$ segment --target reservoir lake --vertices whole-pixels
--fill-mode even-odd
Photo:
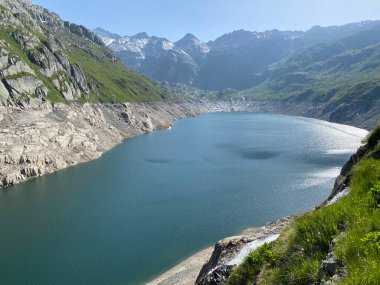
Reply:
[[[306,211],[323,202],[329,195],[342,166],[360,145],[366,131],[352,127],[306,118],[267,114],[239,113],[212,113],[204,116],[178,121],[171,130],[159,131],[127,140],[96,160],[4,189],[0,190],[0,284],[143,284],[187,257],[225,237],[238,234],[244,228],[258,226],[285,216]]]

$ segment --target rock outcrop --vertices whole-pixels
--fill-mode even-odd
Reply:
[[[246,245],[251,242],[260,240],[272,235],[279,234],[296,216],[292,216],[290,217],[286,217],[274,222],[270,223],[260,228],[253,228],[243,231],[241,235],[227,238],[217,242],[214,248],[214,250],[209,260],[202,268],[195,283],[197,285],[215,285],[226,284],[227,281],[233,269],[236,265],[230,263]]]
[[[69,29],[72,33],[79,35],[79,36],[89,40],[101,46],[105,45],[104,44],[103,42],[96,34],[85,27],[81,25],[79,25],[69,22],[65,21],[64,24],[65,27]]]
[[[90,93],[90,89],[88,87],[91,83],[79,66],[71,62],[64,49],[62,42],[55,36],[51,35],[51,27],[59,34],[67,34],[74,33],[94,43],[102,45],[101,41],[94,33],[83,27],[72,24],[66,24],[56,15],[27,1],[0,0],[1,11],[0,18],[0,27],[3,33],[0,43],[0,77],[2,83],[0,87],[0,105],[11,105],[26,102],[31,98],[38,97],[41,101],[56,92],[60,94],[63,98],[70,101],[75,100]]]
[[[367,144],[359,148],[356,153],[352,155],[348,161],[344,164],[338,177],[336,178],[334,186],[332,191],[326,202],[329,203],[335,197],[341,193],[348,188],[351,181],[352,172],[355,166],[362,160],[366,158],[371,157],[375,159],[380,159],[380,151],[370,152],[369,153],[369,149],[373,148],[376,143],[369,141]],[[380,132],[379,134],[377,129],[372,137],[375,137],[377,141],[380,137]]]

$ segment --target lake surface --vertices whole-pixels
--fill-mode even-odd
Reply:
[[[0,284],[140,284],[153,278],[186,257],[224,237],[236,234],[246,227],[261,226],[268,222],[290,214],[305,211],[322,202],[330,193],[334,180],[343,164],[356,149],[366,132],[355,128],[333,124],[311,119],[265,114],[235,113],[219,113],[177,122],[172,129],[130,139],[104,155],[100,159],[0,191]]]

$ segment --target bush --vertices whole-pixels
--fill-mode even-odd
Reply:
[[[380,207],[380,181],[377,181],[374,185],[370,190],[370,204],[372,208],[379,209]]]

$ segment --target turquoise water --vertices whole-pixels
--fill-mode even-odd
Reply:
[[[126,141],[97,160],[0,191],[0,284],[138,284],[151,279],[186,257],[224,237],[236,234],[245,227],[258,226],[283,216],[307,210],[321,202],[329,195],[335,177],[343,164],[359,145],[364,132],[354,128],[309,119],[276,115],[241,113],[219,113],[177,122],[173,129],[134,138]]]

